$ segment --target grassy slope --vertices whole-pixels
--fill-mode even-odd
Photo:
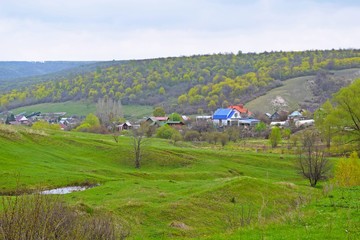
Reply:
[[[130,139],[122,136],[119,144],[115,144],[110,136],[65,132],[30,132],[25,128],[6,128],[2,127],[0,133],[1,152],[0,157],[0,192],[13,190],[20,175],[20,187],[34,189],[40,186],[48,188],[76,184],[87,181],[99,182],[101,185],[83,192],[73,193],[63,197],[73,205],[86,206],[89,211],[98,210],[110,211],[117,217],[124,220],[131,230],[131,239],[183,238],[190,237],[206,238],[212,236],[225,239],[232,238],[237,239],[240,215],[243,209],[252,211],[252,220],[255,228],[257,223],[270,223],[278,220],[287,212],[300,211],[299,198],[308,199],[308,196],[318,196],[320,191],[306,187],[306,182],[298,177],[294,169],[291,157],[280,158],[275,154],[259,154],[244,152],[236,144],[224,149],[197,147],[189,144],[173,145],[163,140],[153,139],[147,142],[142,168],[138,170],[133,168]],[[269,234],[274,231],[280,236],[285,236],[271,229],[286,229],[286,226],[269,224],[266,230],[249,231],[257,239],[256,233],[265,232]],[[184,223],[189,227],[170,227],[173,222]],[[248,234],[246,228],[241,233]],[[284,183],[291,182],[295,184]]]
[[[68,116],[75,115],[81,115],[85,116],[90,113],[95,113],[96,109],[95,104],[91,104],[81,101],[68,101],[70,102],[52,103],[46,103],[29,106],[19,108],[12,110],[15,114],[18,114],[24,112],[30,113],[39,111],[43,113],[50,112],[66,112]],[[124,117],[128,119],[137,119],[146,116],[152,115],[153,109],[151,106],[127,105],[123,105]]]
[[[299,107],[298,103],[302,102],[305,100],[310,100],[313,96],[313,95],[307,84],[308,81],[312,81],[316,78],[313,76],[307,76],[305,77],[300,77],[287,80],[283,82],[283,86],[271,90],[264,95],[257,98],[247,103],[246,106],[248,108],[252,111],[267,112],[273,113],[274,110],[271,101],[280,95],[288,104],[288,109],[291,110],[298,109]],[[334,71],[334,75],[340,82],[344,79],[354,79],[359,77],[359,69],[346,69],[348,70]]]

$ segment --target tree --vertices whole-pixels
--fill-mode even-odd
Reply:
[[[259,132],[263,132],[267,128],[265,123],[261,121],[262,122],[257,123],[255,126],[255,131],[261,133]]]
[[[164,95],[165,94],[165,90],[164,87],[160,87],[159,91],[157,92],[161,95]]]
[[[187,101],[187,95],[185,94],[183,94],[179,96],[178,99],[178,104],[182,105],[186,103]]]
[[[113,99],[105,98],[99,98],[97,103],[96,106],[96,114],[98,117],[101,123],[105,126],[111,126],[113,122],[123,117],[123,113],[121,101],[119,100],[117,101]]]
[[[175,145],[176,141],[177,142],[182,140],[182,135],[177,131],[176,131],[172,134],[171,139]]]
[[[166,139],[171,139],[171,138],[175,131],[176,132],[178,131],[166,124],[162,126],[157,129],[156,133],[156,137]]]
[[[325,141],[328,148],[330,148],[331,140],[334,133],[334,131],[332,127],[335,120],[332,115],[331,117],[329,114],[334,111],[333,107],[328,99],[322,106],[322,107],[315,111],[314,115],[315,125],[320,134],[321,138]]]
[[[156,117],[164,117],[166,113],[165,112],[164,108],[162,107],[156,107],[153,112],[153,116]]]
[[[278,145],[281,141],[281,132],[280,128],[276,127],[275,127],[273,128],[272,128],[269,138],[272,148],[274,148],[278,146]]]
[[[10,124],[10,122],[15,121],[15,117],[14,114],[9,114],[11,115],[8,115],[5,122],[6,124]]]
[[[324,121],[325,127],[327,123],[327,125],[331,125],[331,127],[337,135],[341,137],[345,137],[348,142],[355,142],[360,143],[360,85],[360,79],[356,79],[352,84],[347,87],[343,88],[337,93],[333,96],[332,103],[333,108],[331,108]]]
[[[347,187],[354,186],[359,186],[360,184],[360,161],[357,153],[353,152],[350,156],[349,158],[344,158],[339,161],[336,166],[335,171],[335,181],[341,186]]]
[[[81,124],[81,125],[76,128],[75,131],[88,132],[93,130],[99,127],[100,127],[100,122],[98,118],[98,117],[91,113],[89,114],[88,114],[84,120]]]
[[[327,175],[330,169],[330,165],[328,160],[326,159],[325,154],[316,143],[317,139],[317,132],[309,130],[303,133],[302,138],[302,146],[300,149],[298,160],[298,167],[302,175],[309,180],[311,186],[314,188],[319,180],[327,178]]]
[[[288,139],[289,141],[291,134],[291,130],[289,128],[285,128],[285,130],[284,128],[281,134],[284,139]]]
[[[169,116],[169,120],[174,121],[181,121],[182,119],[183,118],[179,115],[181,114],[179,114],[175,112],[175,113],[170,114]]]
[[[147,129],[147,125],[141,125],[140,128],[132,130],[132,144],[134,156],[134,160],[135,168],[139,169],[141,166],[141,160],[143,153],[143,146],[146,142],[145,134],[146,134]]]

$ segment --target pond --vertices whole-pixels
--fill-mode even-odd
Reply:
[[[87,189],[92,188],[91,186],[68,186],[70,187],[65,187],[53,189],[47,190],[40,192],[40,193],[45,195],[58,194],[66,194],[74,192],[83,191]]]

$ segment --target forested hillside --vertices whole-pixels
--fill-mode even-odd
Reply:
[[[178,57],[120,62],[112,62],[111,66],[98,66],[95,71],[82,73],[55,80],[49,77],[48,81],[13,90],[1,96],[0,103],[2,109],[9,109],[20,106],[44,102],[59,102],[71,100],[87,99],[94,102],[101,97],[108,97],[121,100],[123,104],[162,105],[167,109],[187,113],[193,113],[212,110],[223,105],[245,103],[265,93],[269,90],[282,85],[282,81],[290,78],[309,75],[315,75],[321,70],[335,70],[360,67],[360,50],[348,49],[350,50],[321,50],[297,52],[277,52],[225,54],[204,55],[187,57]]]

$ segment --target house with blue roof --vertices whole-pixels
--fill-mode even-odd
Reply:
[[[234,109],[228,108],[219,108],[221,109],[217,109],[213,115],[212,119],[214,124],[220,126],[228,126],[235,125],[232,123],[236,122],[236,126],[239,119],[241,119],[241,115],[240,112]]]
[[[246,117],[247,115],[242,116],[240,112],[236,109],[232,108],[221,108],[216,110],[212,117],[212,120],[215,125],[220,126],[253,126],[260,122],[260,120],[252,118],[248,118]]]
[[[303,119],[303,115],[298,111],[296,111],[292,112],[289,116],[288,114],[288,119],[289,121],[293,121],[302,120]]]

